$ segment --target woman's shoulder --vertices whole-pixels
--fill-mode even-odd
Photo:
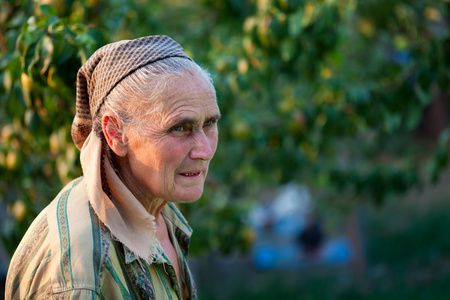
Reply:
[[[107,259],[111,240],[110,233],[98,218],[89,203],[83,178],[79,178],[67,184],[50,204],[39,214],[26,233],[11,261],[8,273],[9,298],[21,298],[26,294],[30,294],[33,287],[42,291],[47,290],[52,293],[64,293],[80,288],[98,292],[100,288],[101,271],[99,263]]]

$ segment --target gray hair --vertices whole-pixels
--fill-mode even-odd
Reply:
[[[139,135],[144,136],[147,134],[145,128],[146,120],[153,115],[159,113],[161,106],[160,104],[162,97],[160,97],[172,87],[175,79],[186,76],[199,76],[205,79],[210,86],[212,91],[215,92],[211,75],[194,62],[185,58],[171,57],[148,65],[139,69],[127,77],[115,87],[107,97],[100,111],[94,121],[94,128],[97,134],[102,136],[102,119],[105,113],[110,112],[118,121],[121,127],[117,129],[122,133],[130,128]]]

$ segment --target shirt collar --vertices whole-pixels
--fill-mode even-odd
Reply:
[[[108,159],[102,159],[102,140],[92,131],[84,143],[80,158],[89,200],[94,210],[100,219],[111,232],[113,238],[121,242],[133,255],[129,257],[130,259],[137,256],[149,263],[155,260],[158,253],[158,242],[156,235],[155,217],[148,213],[142,205],[126,187],[114,171]],[[105,172],[105,174],[111,194],[111,198],[106,195],[102,188],[102,181],[101,174],[102,162]]]

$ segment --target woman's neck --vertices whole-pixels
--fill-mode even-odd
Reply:
[[[156,218],[160,216],[161,212],[164,206],[169,202],[163,199],[155,197],[143,189],[136,180],[134,180],[128,164],[125,159],[112,154],[111,163],[116,168],[116,172],[120,179],[124,184],[136,198],[144,207],[147,211],[150,214]]]

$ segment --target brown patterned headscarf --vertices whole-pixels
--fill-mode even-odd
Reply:
[[[71,131],[72,138],[77,148],[81,150],[85,140],[91,132],[94,118],[96,117],[105,99],[115,86],[132,73],[140,68],[157,61],[172,57],[181,57],[191,60],[184,50],[179,44],[169,37],[165,36],[149,36],[131,40],[125,40],[103,46],[94,53],[79,70],[77,76],[77,89],[76,112]]]

